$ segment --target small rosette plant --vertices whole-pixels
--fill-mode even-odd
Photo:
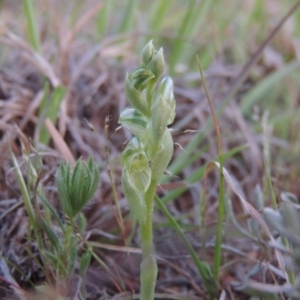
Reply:
[[[38,221],[41,226],[41,231],[43,239],[43,243],[40,250],[43,260],[49,264],[54,270],[53,274],[56,274],[56,284],[58,285],[72,278],[78,265],[81,278],[81,294],[85,293],[84,284],[85,277],[89,266],[93,251],[92,247],[84,240],[83,235],[86,229],[87,221],[82,212],[83,208],[88,204],[94,195],[97,189],[99,181],[99,168],[94,159],[90,158],[86,163],[80,159],[71,167],[69,163],[62,161],[55,175],[55,182],[65,222],[61,220],[61,215],[51,204],[43,194],[39,195],[46,212],[47,208],[49,212],[49,217],[39,217]],[[79,253],[81,253],[80,264],[77,263]]]
[[[164,70],[165,65],[162,48],[158,51],[155,50],[151,40],[143,49],[141,66],[127,75],[125,81],[125,94],[131,106],[124,109],[121,113],[119,119],[119,123],[130,130],[134,136],[127,145],[122,156],[122,164],[123,168],[122,177],[122,185],[123,191],[129,203],[133,217],[140,223],[141,239],[142,246],[143,260],[141,267],[141,299],[153,299],[157,270],[156,262],[153,253],[152,230],[153,198],[160,178],[165,171],[173,155],[173,139],[167,126],[173,123],[175,116],[175,100],[173,92],[173,82],[170,77],[166,77],[159,83],[158,81]]]
[[[62,209],[65,215],[69,217],[72,222],[76,218],[89,201],[90,201],[94,194],[97,188],[99,181],[99,172],[97,164],[91,157],[87,163],[83,162],[80,158],[77,162],[73,170],[71,168],[69,163],[61,163],[60,168],[56,174],[56,184],[61,204]]]

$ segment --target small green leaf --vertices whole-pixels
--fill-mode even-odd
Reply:
[[[263,209],[263,216],[268,225],[280,233],[283,228],[283,220],[281,216],[278,212],[271,208],[267,208],[269,207]]]
[[[50,265],[55,266],[57,266],[58,261],[57,256],[49,251],[43,250],[41,250],[41,253],[44,258],[48,261]]]
[[[80,158],[77,162],[73,171],[71,185],[70,197],[72,209],[72,217],[74,217],[79,213],[86,203],[85,202],[85,195],[82,194],[84,190],[82,185],[84,181],[85,175],[85,169],[86,167]]]
[[[69,276],[73,274],[75,267],[75,265],[77,257],[77,253],[78,251],[76,247],[71,247],[68,252],[68,258],[67,269],[67,273]]]
[[[263,209],[265,205],[264,202],[263,193],[261,188],[260,185],[256,185],[255,187],[254,194],[254,204],[256,209],[258,210]]]
[[[291,203],[287,202],[283,202],[281,205],[280,209],[280,213],[283,219],[283,224],[285,229],[293,236],[298,240],[300,241],[300,221],[299,214],[295,208]]]
[[[56,250],[58,254],[62,248],[61,242],[60,241],[57,235],[49,225],[42,219],[41,218],[41,223],[43,231],[44,231],[48,238],[51,243]]]
[[[62,86],[57,86],[53,92],[50,100],[48,99],[48,95],[45,95],[43,102],[42,106],[41,104],[42,109],[40,113],[40,116],[44,119],[45,117],[49,118],[52,122],[54,124],[55,124],[57,119],[60,108],[63,98],[64,98],[67,91],[66,87]],[[44,124],[43,124],[40,130],[39,137],[39,142],[46,145],[49,143],[50,138],[50,134],[48,130]]]
[[[76,219],[77,223],[78,229],[81,234],[83,234],[85,230],[87,225],[87,221],[85,216],[83,215],[85,214],[79,213],[77,217],[77,221]]]
[[[93,250],[89,249],[87,251],[82,254],[80,261],[80,273],[82,277],[84,277],[87,271],[90,264],[92,255],[91,251]]]
[[[89,187],[89,192],[88,196],[89,200],[93,197],[98,187],[100,174],[99,169],[99,167],[95,160],[90,157],[88,163],[88,167],[91,174],[91,181]]]
[[[281,196],[282,201],[289,202],[294,203],[292,204],[297,204],[299,203],[298,198],[295,194],[288,192],[283,191],[283,192],[280,193],[280,198]]]
[[[69,182],[70,172],[70,167],[68,163],[62,162],[59,169],[56,174],[55,178],[56,186],[57,188],[60,201],[63,212],[67,215],[71,215],[72,211],[70,196],[69,192],[70,188]]]
[[[59,225],[62,230],[64,227],[62,221],[57,212],[53,207],[51,204],[44,195],[40,194],[39,196],[42,203],[44,207],[47,207],[52,214],[55,219]]]

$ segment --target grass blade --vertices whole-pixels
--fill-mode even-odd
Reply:
[[[220,169],[219,196],[218,215],[217,230],[215,247],[214,256],[214,262],[213,271],[216,281],[219,277],[219,271],[221,262],[222,250],[221,248],[223,231],[223,223],[225,207],[224,190],[224,182],[223,165],[224,165],[223,161],[222,138],[217,118],[215,113],[207,86],[203,71],[198,56],[197,61],[202,80],[206,95],[209,105],[213,120],[217,135],[218,143],[218,149]],[[207,168],[210,169],[210,167],[208,164]]]
[[[175,72],[176,65],[181,59],[188,51],[186,42],[181,39],[183,38],[186,40],[192,38],[203,22],[208,12],[211,7],[216,1],[200,1],[190,0],[187,10],[177,34],[181,38],[174,41],[172,53],[170,57],[170,68],[171,72]]]
[[[262,80],[243,97],[241,105],[241,113],[245,114],[249,113],[251,107],[257,102],[263,100],[267,93],[280,83],[285,77],[299,69],[300,66],[299,61],[293,61],[277,71],[277,72],[272,73],[266,77]]]
[[[38,34],[38,30],[36,17],[35,14],[32,0],[23,0],[23,3],[26,17],[28,25],[28,34],[29,40],[32,46],[35,51],[40,52],[41,50],[40,42]]]
[[[157,195],[155,195],[155,199],[157,204],[160,209],[164,214],[168,220],[172,225],[184,243],[192,258],[202,278],[204,284],[212,300],[216,297],[218,290],[217,284],[214,279],[212,275],[211,270],[209,266],[206,262],[202,262],[199,258],[192,245],[177,222],[175,218],[171,215],[164,204],[161,200]]]
[[[137,1],[135,0],[128,0],[128,1],[124,16],[121,23],[119,28],[118,33],[121,33],[129,31],[132,28],[134,19],[134,12],[137,6]]]
[[[174,2],[173,0],[163,0],[165,1],[156,0],[155,4],[152,5],[152,12],[150,17],[150,21],[149,28],[154,31],[156,32],[160,31],[163,27],[164,20],[166,20],[166,14],[170,11],[171,7]]]
[[[55,124],[58,117],[58,115],[61,103],[65,95],[67,90],[66,88],[62,86],[58,86],[54,91],[50,100],[47,94],[46,94],[44,95],[44,99],[41,108],[39,116],[40,120],[44,121],[47,118],[51,120],[53,124]],[[50,134],[45,125],[44,124],[41,127],[39,135],[38,133],[39,138],[38,139],[40,143],[47,145],[49,142],[50,138]],[[46,93],[47,93],[47,89],[45,89]]]
[[[237,77],[236,81],[232,85],[232,86],[221,102],[222,106],[215,112],[217,116],[221,115],[225,108],[230,102],[235,94],[236,94],[249,73],[249,72],[253,65],[255,65],[261,56],[265,48],[271,41],[282,26],[285,22],[296,10],[300,5],[300,1],[297,1],[291,8],[284,16],[270,34],[264,41],[250,59],[241,72]],[[198,146],[203,140],[206,134],[202,131],[200,129],[195,136],[189,143],[185,149],[187,151],[178,156],[178,157],[168,169],[175,175],[179,173],[187,166],[187,162],[190,158],[190,155],[187,153],[193,153]],[[209,118],[206,124],[206,129],[209,130],[213,127],[213,123],[212,118]]]
[[[112,8],[114,4],[113,0],[107,0],[102,2],[104,2],[104,3],[103,7],[100,10],[97,17],[96,24],[96,28],[99,35],[104,35],[107,31],[109,24],[109,20],[111,9]]]

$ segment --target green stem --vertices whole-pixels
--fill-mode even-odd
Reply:
[[[218,219],[216,236],[216,240],[214,256],[213,273],[216,280],[220,279],[219,278],[219,272],[221,263],[222,255],[222,247],[221,249],[222,243],[223,229],[224,223],[223,225],[224,213],[225,202],[224,199],[224,183],[223,162],[223,158],[222,153],[219,158],[220,166],[220,173],[219,194],[219,200],[218,215]]]
[[[155,191],[156,191],[157,181],[152,180],[150,185],[146,193],[144,198],[146,205],[146,218],[145,222],[141,224],[140,229],[141,234],[142,254],[143,259],[153,254],[153,231],[152,224],[153,206],[153,202]]]
[[[154,298],[155,287],[157,275],[157,264],[153,254],[154,250],[153,243],[153,234],[152,219],[153,213],[154,197],[156,189],[157,184],[158,184],[157,180],[152,179],[149,187],[145,194],[144,199],[146,206],[146,218],[145,222],[140,225],[141,238],[142,250],[141,276],[141,300],[153,300]]]

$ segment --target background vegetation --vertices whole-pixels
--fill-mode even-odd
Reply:
[[[247,299],[251,296],[266,299],[298,299],[299,277],[299,170],[300,125],[299,96],[300,18],[299,1],[262,0],[154,0],[61,1],[55,0],[1,1],[0,36],[0,117],[1,148],[0,217],[0,297],[24,299],[52,299],[56,297],[87,299],[128,299],[139,297],[139,283],[140,243],[136,224],[132,219],[121,188],[120,154],[131,135],[126,129],[117,130],[120,111],[127,105],[123,90],[125,74],[139,66],[139,54],[146,43],[152,39],[156,48],[163,47],[167,71],[174,80],[177,116],[172,128],[176,154],[161,181],[154,213],[154,240],[159,270],[156,292],[156,299],[204,299],[212,297],[204,270],[212,265],[214,283],[219,291],[215,297],[222,299]],[[80,166],[93,171],[95,162],[100,172],[100,184],[93,198],[74,220],[69,220],[57,191],[55,176],[61,161],[68,161],[73,167],[80,156],[85,162],[91,155],[95,161]],[[218,136],[197,64],[196,54],[200,61],[221,134]],[[220,183],[219,176],[220,156],[224,163],[225,189]],[[218,209],[220,196],[224,202],[223,212]],[[221,261],[216,263],[216,253],[220,253]],[[222,152],[218,147],[222,138]],[[223,237],[220,244],[216,238]]]

